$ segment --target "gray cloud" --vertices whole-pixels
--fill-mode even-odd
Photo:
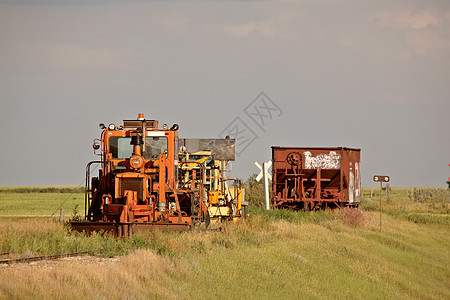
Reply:
[[[186,2],[186,0],[126,0],[128,1],[120,0],[0,0],[0,4],[26,5],[52,5],[57,6],[61,5],[68,6],[81,6],[104,5],[108,5],[138,3],[150,3],[154,2],[169,3]],[[231,2],[265,2],[271,0],[201,0],[204,1]]]
[[[383,2],[337,1],[146,1],[123,2],[83,1],[79,2],[33,1],[44,5],[26,6],[0,0],[0,88],[1,94],[0,127],[9,129],[2,133],[3,154],[0,158],[0,185],[77,184],[83,179],[85,163],[93,159],[91,141],[99,136],[98,123],[120,123],[122,119],[133,118],[141,112],[164,123],[179,123],[183,137],[215,137],[238,115],[251,126],[243,111],[260,91],[265,91],[283,111],[283,115],[263,131],[253,127],[259,137],[234,164],[234,174],[241,177],[257,171],[252,162],[270,160],[270,146],[345,146],[362,148],[363,185],[370,185],[373,173],[386,173],[391,176],[393,185],[410,186],[443,186],[450,175],[449,159],[450,142],[448,137],[450,103],[449,99],[450,54],[450,9],[444,1],[415,2],[407,1]]]

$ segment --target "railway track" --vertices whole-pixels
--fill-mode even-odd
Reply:
[[[26,257],[22,258],[2,259],[0,260],[0,264],[26,263],[35,261],[46,260],[50,260],[68,257],[73,257],[77,256],[86,255],[90,253],[90,251],[84,251],[82,252],[69,253],[50,255],[38,256]],[[10,255],[15,253],[0,253],[1,256]]]

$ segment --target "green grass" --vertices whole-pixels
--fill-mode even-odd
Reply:
[[[243,299],[270,299],[329,298],[450,299],[450,257],[447,252],[450,241],[450,226],[447,221],[439,223],[435,218],[448,219],[448,203],[414,202],[404,190],[393,190],[390,204],[383,201],[383,228],[379,229],[378,196],[368,200],[367,192],[361,210],[346,209],[311,212],[295,212],[286,210],[268,211],[255,207],[249,207],[250,216],[244,222],[223,224],[221,231],[167,232],[158,232],[135,235],[128,239],[116,239],[107,235],[95,234],[89,237],[69,231],[61,223],[40,218],[0,218],[0,252],[14,252],[22,254],[52,254],[69,252],[90,251],[97,256],[106,257],[121,256],[120,261],[101,264],[64,264],[60,269],[32,268],[33,272],[24,272],[24,267],[0,267],[0,298],[73,298],[75,294],[89,298],[186,299]]]
[[[45,193],[41,192],[37,193],[22,193],[10,192],[8,193],[4,192],[0,194],[0,215],[49,215],[54,213],[59,216],[59,208],[62,207],[66,216],[72,215],[77,204],[79,213],[84,215],[84,193],[77,192],[75,193]]]
[[[450,190],[445,188],[392,188],[391,195],[391,201],[386,201],[385,190],[382,195],[382,212],[393,217],[418,223],[427,224],[440,224],[450,226]],[[367,211],[380,211],[379,189],[376,196],[370,197],[371,193],[369,189],[365,189],[364,194],[364,199],[360,208]]]
[[[310,224],[306,225],[292,225],[272,233],[274,237],[258,245],[237,245],[230,249],[224,247],[208,253],[207,258],[202,259],[194,278],[185,284],[185,291],[192,294],[205,292],[211,286],[216,287],[210,291],[211,298],[218,298],[225,293],[233,298],[328,298],[395,298],[448,297],[448,259],[444,245],[433,238],[445,238],[442,233],[425,238],[421,233],[419,238],[405,241],[396,237],[400,232],[390,230],[384,233],[362,230],[349,229],[338,224],[332,228]],[[417,233],[418,227],[403,227],[402,234]],[[279,226],[286,227],[282,222]]]
[[[81,233],[71,231],[68,224],[63,224],[57,220],[28,218],[2,218],[0,221],[0,231],[2,234],[0,237],[0,252],[5,253],[12,253],[26,255],[47,255],[88,251],[93,255],[104,257],[111,257],[125,255],[137,249],[153,249],[156,253],[166,255],[171,253],[171,249],[165,244],[165,240],[173,235],[180,234],[172,232],[166,233],[158,232],[150,232],[125,239],[118,239],[110,235],[99,233],[95,233],[88,237]]]
[[[84,191],[84,186],[28,186],[21,187],[19,186],[2,186],[4,187],[0,187],[0,193],[83,193]]]

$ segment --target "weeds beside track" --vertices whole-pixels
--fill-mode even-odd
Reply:
[[[383,231],[379,231],[378,197],[368,200],[367,194],[360,210],[332,210],[314,212],[268,211],[254,207],[249,209],[250,216],[243,222],[223,224],[221,231],[161,232],[137,234],[131,238],[119,239],[107,235],[95,234],[89,237],[70,231],[57,221],[31,218],[0,218],[0,252],[12,252],[37,255],[77,252],[98,249],[94,254],[103,257],[122,257],[102,264],[61,261],[56,268],[42,268],[30,266],[0,267],[0,298],[122,298],[207,299],[278,298],[287,299],[310,298],[408,298],[449,299],[450,259],[448,252],[450,227],[447,223],[435,222],[435,218],[443,217],[448,212],[447,203],[414,202],[403,191],[391,194],[392,203],[383,203]],[[431,216],[424,223],[410,218],[412,214]]]

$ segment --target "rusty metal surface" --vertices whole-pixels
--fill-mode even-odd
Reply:
[[[193,153],[201,151],[211,151],[214,156],[216,160],[227,161],[235,161],[235,139],[214,139],[198,138],[200,139],[192,138],[184,138],[183,141],[186,148],[186,153]]]
[[[81,222],[71,221],[70,224],[73,229],[80,232],[85,232],[89,234],[89,233],[94,232],[116,232],[116,227],[114,223],[110,222],[97,222],[83,221]]]
[[[323,148],[311,147],[272,147],[272,199],[274,208],[282,207],[296,209],[305,209],[305,210],[329,207],[339,207],[344,205],[357,206],[360,201],[360,149],[341,147],[327,147]]]
[[[144,121],[136,120],[123,120],[123,128],[128,129],[135,129],[140,128],[143,122]],[[158,126],[158,121],[156,120],[145,120],[145,127],[148,129],[156,129]]]

